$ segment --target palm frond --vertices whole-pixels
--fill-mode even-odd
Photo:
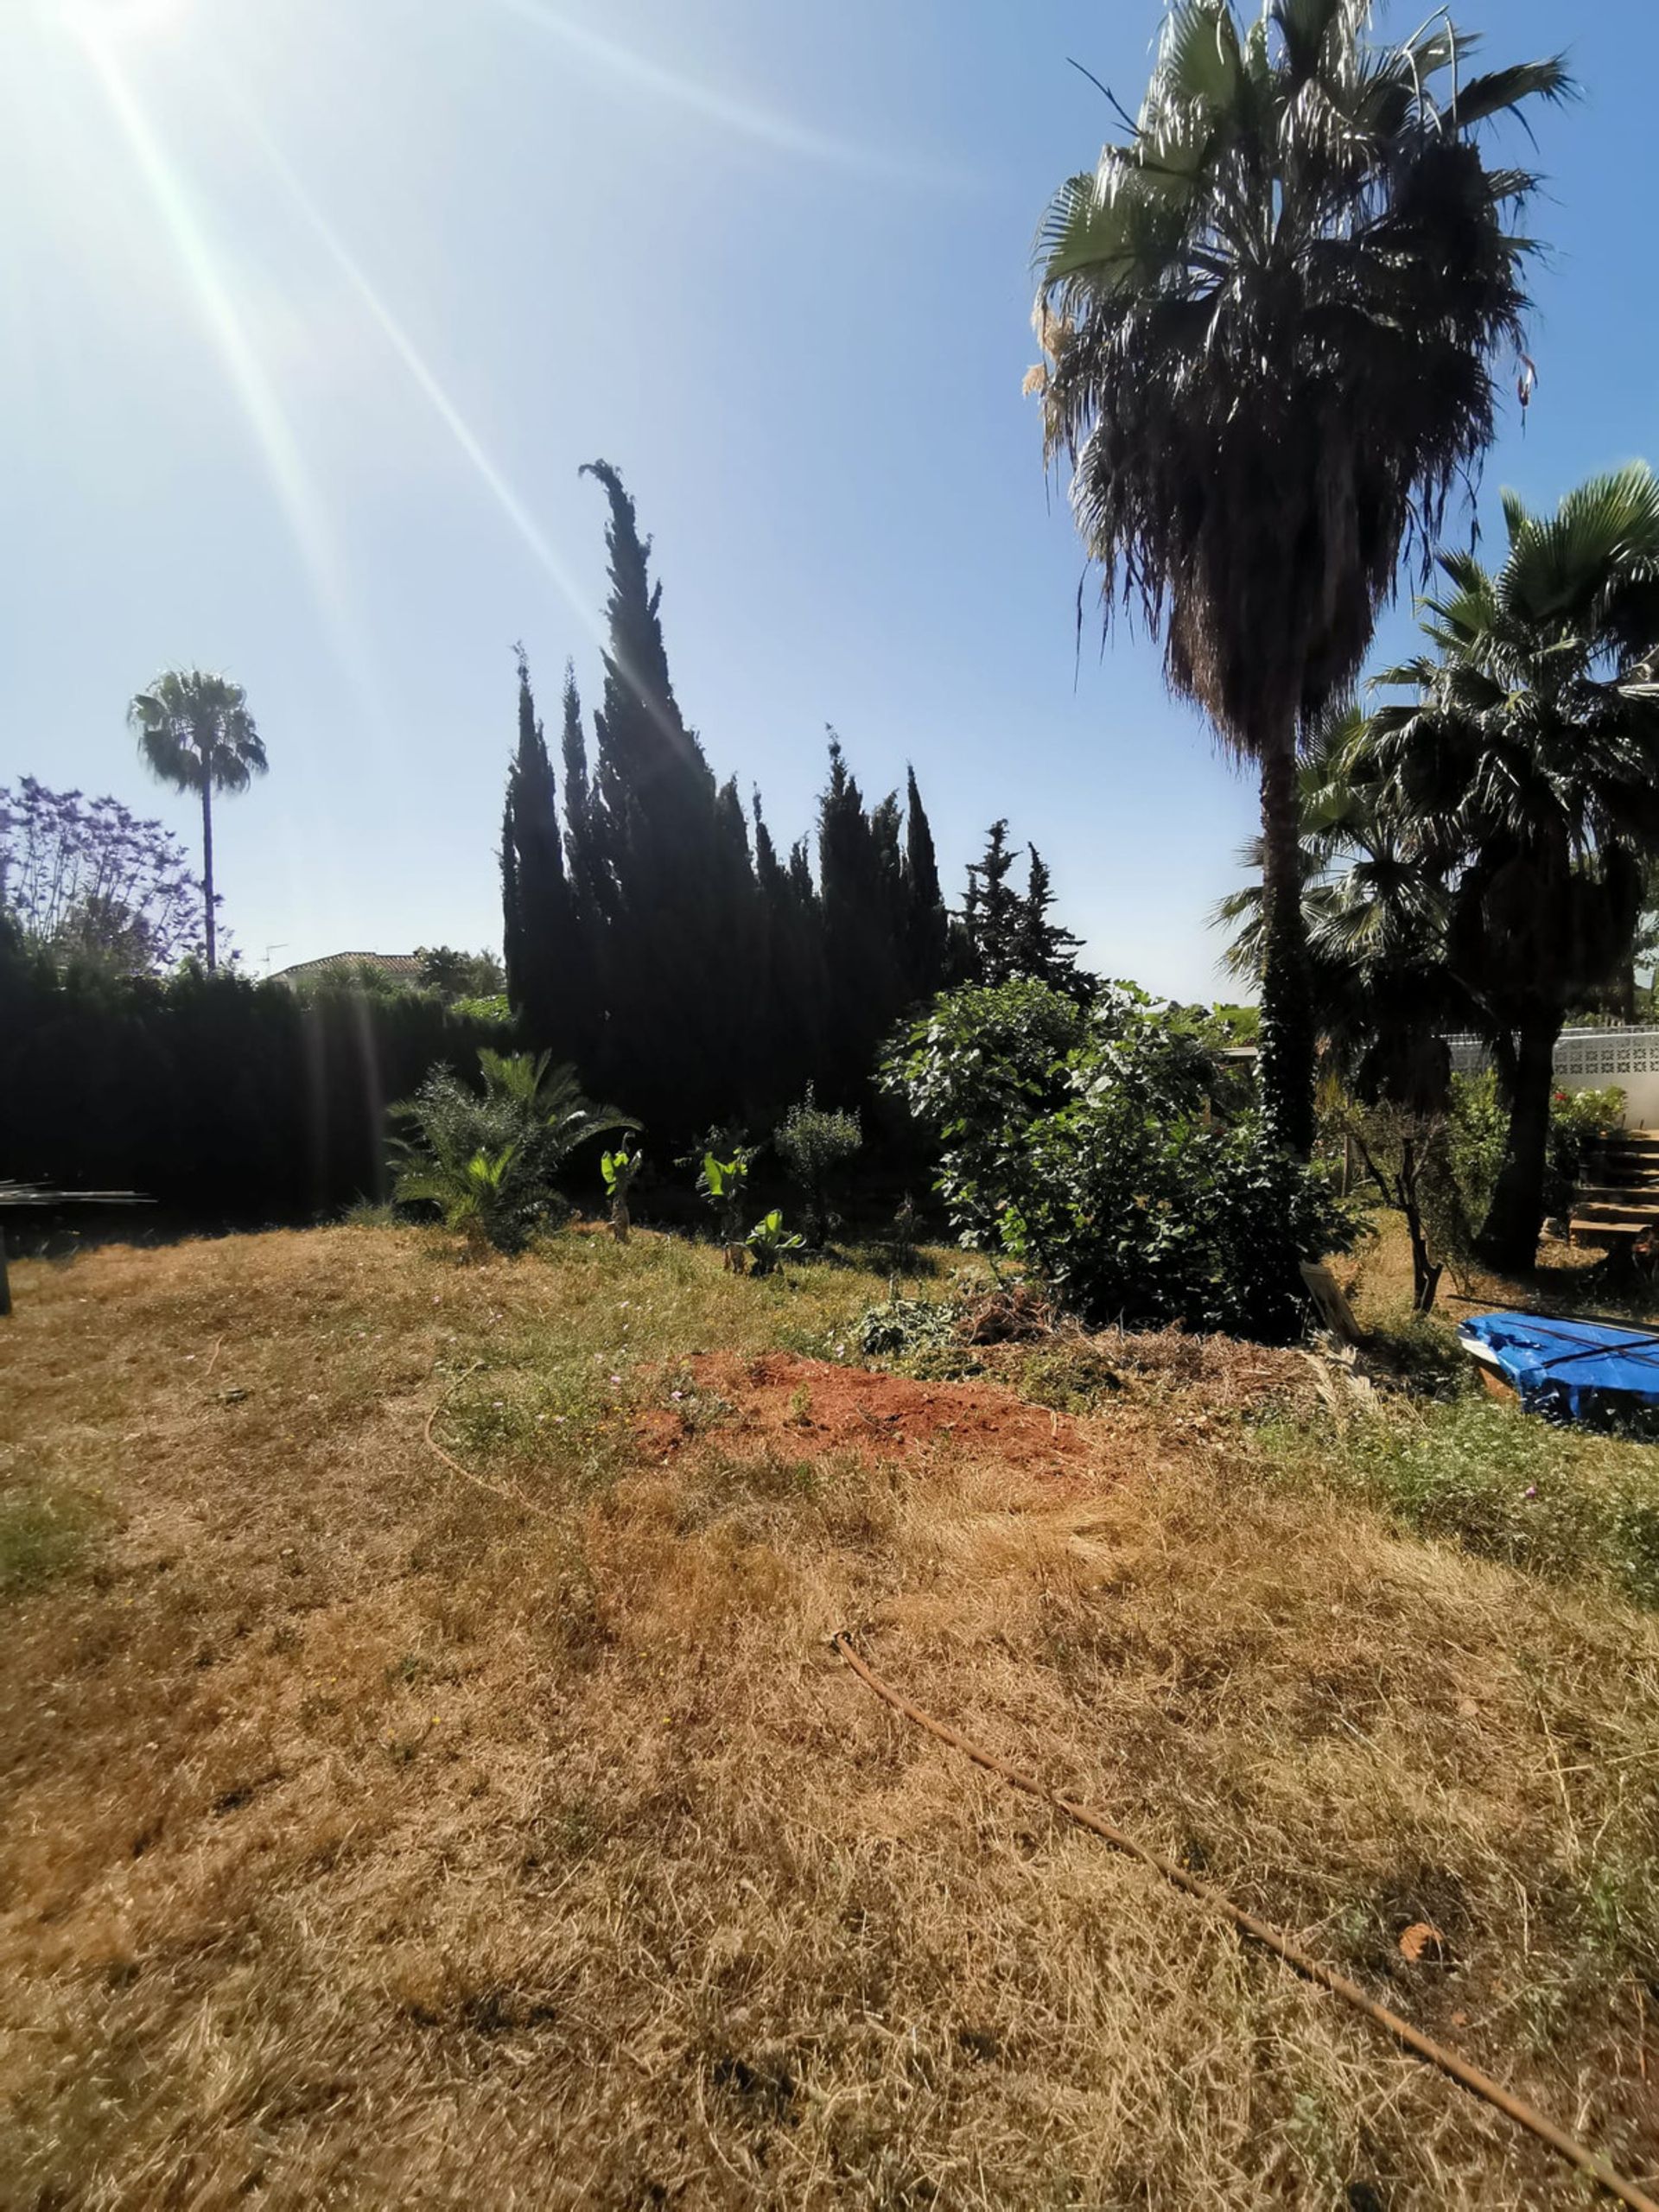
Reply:
[[[1513,111],[1529,100],[1540,99],[1556,105],[1571,98],[1575,89],[1563,55],[1545,60],[1522,63],[1473,77],[1460,86],[1450,112],[1452,120],[1461,128],[1469,128],[1497,116]]]

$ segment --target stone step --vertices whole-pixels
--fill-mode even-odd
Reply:
[[[1650,1185],[1635,1185],[1624,1183],[1582,1184],[1576,1186],[1573,1197],[1574,1206],[1605,1205],[1627,1205],[1630,1211],[1659,1211],[1659,1183]]]

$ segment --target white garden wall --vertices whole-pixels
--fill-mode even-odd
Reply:
[[[1567,1029],[1557,1044],[1554,1060],[1557,1085],[1567,1091],[1618,1086],[1625,1096],[1624,1125],[1631,1128],[1659,1128],[1659,1028],[1592,1028]],[[1447,1039],[1454,1072],[1476,1073],[1490,1064],[1490,1056],[1481,1039],[1464,1034]]]

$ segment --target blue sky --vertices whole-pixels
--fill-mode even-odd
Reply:
[[[718,772],[760,786],[777,835],[808,829],[830,721],[872,796],[918,769],[951,889],[994,815],[1041,847],[1096,963],[1187,998],[1221,989],[1206,911],[1233,882],[1254,800],[1193,714],[1166,697],[1154,646],[1124,635],[1073,657],[1079,554],[1020,382],[1031,359],[1029,240],[1052,185],[1094,160],[1108,116],[1073,55],[1135,105],[1161,12],[1152,0],[0,0],[0,773],[114,792],[194,836],[191,808],[146,782],[123,723],[130,694],[169,662],[222,666],[248,686],[272,772],[217,820],[226,920],[255,969],[340,949],[499,941],[494,854],[515,702],[511,646],[523,639],[550,711],[567,653],[596,696],[603,500],[577,465],[601,454],[621,467],[656,543],[676,688]],[[1568,48],[1585,99],[1536,122],[1549,187],[1530,224],[1554,250],[1535,278],[1538,391],[1524,435],[1513,408],[1484,479],[1487,519],[1504,483],[1543,503],[1591,471],[1655,451],[1649,88],[1659,64],[1659,10],[1639,0],[1569,11],[1534,0],[1467,0],[1459,16],[1498,60]],[[1408,32],[1426,0],[1383,16]]]

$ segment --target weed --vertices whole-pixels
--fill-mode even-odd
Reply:
[[[84,1559],[95,1517],[86,1499],[66,1487],[36,1483],[0,1495],[0,1601],[30,1595],[73,1570]]]
[[[1592,1578],[1611,1581],[1644,1605],[1659,1605],[1659,1463],[1649,1446],[1553,1428],[1479,1394],[1408,1412],[1386,1408],[1342,1425],[1270,1422],[1260,1434],[1268,1462],[1370,1498],[1416,1533],[1456,1542],[1476,1554],[1554,1579]]]

